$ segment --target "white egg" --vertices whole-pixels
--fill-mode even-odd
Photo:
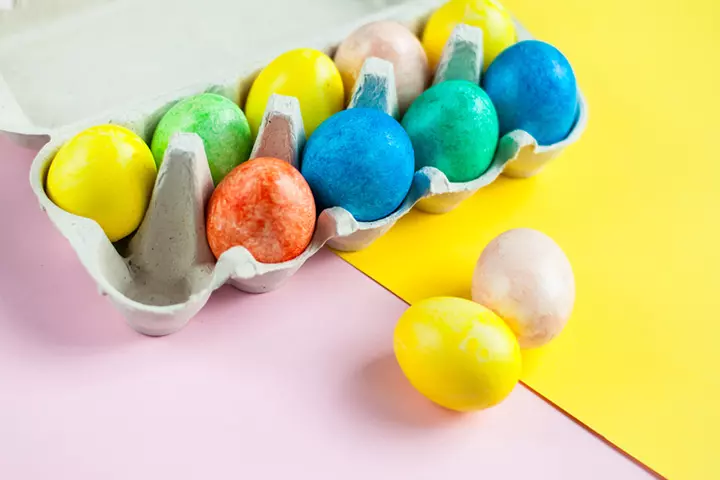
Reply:
[[[405,25],[392,21],[377,21],[365,25],[354,31],[340,44],[334,57],[335,63],[342,76],[346,95],[349,99],[364,62],[369,57],[378,57],[393,64],[400,111],[404,113],[410,105],[426,88],[430,81],[430,72],[426,53],[417,37]]]
[[[569,261],[562,249],[548,236],[536,230],[521,228],[507,231],[491,241],[482,252],[474,271],[472,286],[472,297],[474,301],[488,307],[505,320],[517,336],[521,347],[530,348],[544,345],[559,334],[571,315],[575,297],[575,285],[573,272]]]

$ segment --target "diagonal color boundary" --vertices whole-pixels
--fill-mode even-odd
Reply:
[[[539,398],[570,420],[601,441],[613,450],[624,457],[643,470],[654,477],[660,479],[665,478],[653,469],[630,454],[570,413],[522,381],[518,382]],[[376,284],[402,302],[409,306],[409,303],[394,292],[346,260],[333,249],[326,247],[327,248],[352,268]]]

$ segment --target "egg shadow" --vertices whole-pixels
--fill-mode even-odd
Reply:
[[[437,429],[447,427],[458,422],[463,418],[464,414],[448,410],[433,403],[416,391],[405,377],[396,360],[392,354],[386,354],[370,361],[364,365],[350,378],[349,393],[353,406],[376,422],[416,429]]]

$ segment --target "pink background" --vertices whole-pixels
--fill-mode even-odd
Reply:
[[[0,479],[71,478],[75,480],[146,479],[285,478],[344,479],[387,478],[411,479],[464,478],[643,478],[650,475],[520,385],[500,407],[464,417],[434,407],[411,389],[391,355],[392,328],[407,305],[326,250],[311,260],[283,289],[256,297],[226,287],[215,294],[206,308],[180,334],[154,339],[136,334],[98,293],[68,245],[39,209],[26,177],[34,151],[20,149],[0,135],[0,199],[2,223],[0,271]]]

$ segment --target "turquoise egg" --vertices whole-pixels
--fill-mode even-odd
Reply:
[[[409,136],[415,153],[415,170],[428,166],[434,167],[442,171],[451,182],[465,182],[473,180],[482,175],[490,166],[497,146],[499,135],[499,127],[497,113],[488,95],[477,85],[464,80],[453,80],[443,82],[430,88],[414,101],[402,120],[402,124]]]

